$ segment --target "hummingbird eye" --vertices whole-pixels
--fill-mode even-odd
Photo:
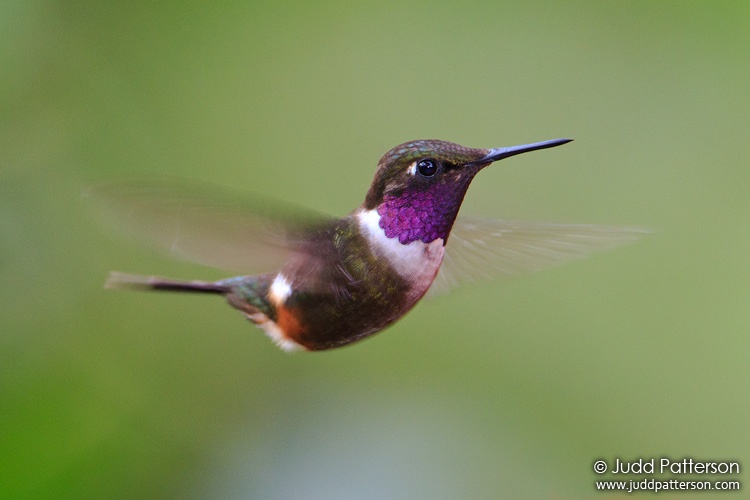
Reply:
[[[417,165],[417,170],[420,175],[424,177],[430,177],[434,176],[438,168],[436,164],[433,160],[428,159],[424,159],[419,161]]]

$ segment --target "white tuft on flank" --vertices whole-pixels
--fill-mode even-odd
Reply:
[[[284,304],[291,294],[292,290],[291,285],[283,275],[284,274],[279,273],[274,280],[270,288],[269,299],[277,307]]]
[[[304,350],[304,347],[285,337],[283,333],[276,323],[270,320],[265,323],[258,325],[263,329],[266,334],[278,347],[287,352],[291,352]]]
[[[263,330],[264,332],[278,347],[287,352],[301,351],[306,349],[303,346],[286,337],[284,333],[275,322],[270,320],[267,316],[261,313],[251,314],[246,313],[245,316]]]

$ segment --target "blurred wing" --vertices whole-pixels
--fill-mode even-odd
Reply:
[[[584,258],[596,252],[613,248],[636,240],[650,231],[640,228],[604,226],[583,224],[558,224],[495,220],[459,216],[450,234],[443,261],[435,281],[428,292],[430,296],[438,295],[463,284],[476,281],[487,280],[503,275],[511,275],[539,270],[572,260]]]
[[[113,183],[91,188],[84,194],[92,199],[107,222],[139,239],[154,243],[178,257],[217,268],[248,274],[273,271],[281,268],[295,252],[309,251],[311,247],[305,242],[311,234],[327,226],[334,219],[271,199],[255,196],[251,198],[227,188],[201,183],[171,179],[145,182],[134,181]]]

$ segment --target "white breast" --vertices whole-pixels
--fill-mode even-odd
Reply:
[[[414,241],[404,245],[396,238],[388,238],[379,224],[381,218],[376,209],[359,211],[355,215],[358,219],[362,233],[368,241],[371,249],[378,255],[389,260],[395,271],[403,278],[412,284],[414,294],[420,297],[432,283],[442,261],[444,250],[444,240],[439,238],[429,243]]]

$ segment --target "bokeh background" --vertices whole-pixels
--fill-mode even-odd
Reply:
[[[658,457],[735,460],[750,465],[750,261],[749,257],[750,5],[746,2],[385,2],[371,5],[347,2],[184,2],[179,6],[148,2],[5,2],[0,11],[0,498],[237,498],[332,499],[595,498],[593,461]],[[482,173],[469,191],[463,213],[518,219],[648,226],[656,232],[633,245],[537,274],[473,286],[421,305],[395,326],[365,342],[329,353],[285,355],[219,298],[110,292],[101,288],[110,269],[207,280],[226,273],[172,259],[100,225],[80,191],[99,182],[165,174],[201,179],[274,196],[334,214],[345,214],[362,201],[379,157],[393,145],[414,138],[440,138],[476,147],[511,145],[563,136],[577,139],[563,148],[516,157]]]

